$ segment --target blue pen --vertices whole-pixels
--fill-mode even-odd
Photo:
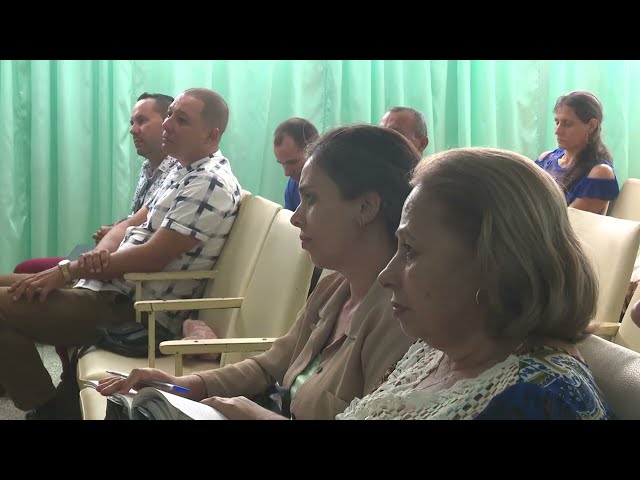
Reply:
[[[164,387],[170,390],[183,393],[189,393],[190,391],[188,388],[168,383],[156,381],[142,381],[138,383],[153,386],[157,386]],[[124,378],[128,378],[128,375],[124,373],[115,371],[106,371],[106,373],[110,374]]]

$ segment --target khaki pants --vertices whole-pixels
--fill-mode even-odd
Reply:
[[[0,275],[0,382],[18,409],[27,410],[40,406],[55,396],[56,391],[51,378],[41,360],[34,342],[52,345],[77,346],[96,342],[96,326],[100,324],[113,324],[136,319],[132,300],[122,294],[110,291],[96,292],[82,288],[68,288],[51,292],[44,303],[40,303],[37,294],[31,303],[23,298],[15,302],[7,287],[25,275]]]

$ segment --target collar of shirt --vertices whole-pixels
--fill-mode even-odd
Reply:
[[[177,161],[176,159],[170,156],[166,156],[155,171],[152,174],[151,169],[151,162],[147,159],[143,162],[142,169],[147,180],[161,173],[165,172],[175,165]]]
[[[168,156],[166,156],[158,167],[157,171],[158,170],[164,172],[168,170],[172,167],[177,163],[177,161],[174,157]]]
[[[220,150],[218,150],[211,154],[196,161],[185,167],[178,163],[178,175],[182,176],[189,172],[196,170],[200,166],[206,162],[212,159],[217,163],[224,159],[222,155]]]
[[[141,167],[144,177],[148,180],[151,178],[152,174],[150,161],[147,159],[145,159]]]

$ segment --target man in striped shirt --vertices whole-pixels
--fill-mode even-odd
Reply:
[[[93,251],[83,254],[78,260],[32,275],[16,275],[0,276],[0,285],[11,285],[8,289],[0,287],[0,382],[17,407],[23,410],[34,409],[28,417],[38,419],[61,418],[61,405],[50,377],[35,348],[34,342],[58,345],[80,345],[95,342],[97,325],[111,325],[134,319],[133,285],[121,278],[124,273],[204,269],[213,268],[236,217],[241,197],[241,188],[219,148],[219,141],[228,123],[228,107],[223,98],[212,90],[196,88],[187,90],[178,96],[169,108],[167,117],[163,124],[163,152],[177,159],[180,165],[165,181],[152,199],[128,219],[118,224],[106,234]],[[200,295],[205,287],[205,280],[189,282],[150,282],[145,288],[147,295],[166,299]],[[182,317],[167,317],[157,320],[179,337],[181,330]],[[74,288],[63,288],[75,279],[80,279]]]

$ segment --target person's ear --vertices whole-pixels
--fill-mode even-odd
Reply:
[[[593,133],[596,129],[598,125],[598,121],[594,118],[593,118],[589,120],[589,125],[590,131],[589,129],[589,134]]]
[[[216,127],[212,127],[209,131],[208,138],[208,140],[212,141],[213,143],[218,144],[221,136],[220,129]]]
[[[378,192],[373,191],[369,191],[360,196],[360,217],[362,225],[366,225],[374,221],[377,217],[382,208],[382,200]]]
[[[422,156],[429,143],[429,140],[427,136],[424,136],[420,138],[420,146],[419,151],[421,155]]]

